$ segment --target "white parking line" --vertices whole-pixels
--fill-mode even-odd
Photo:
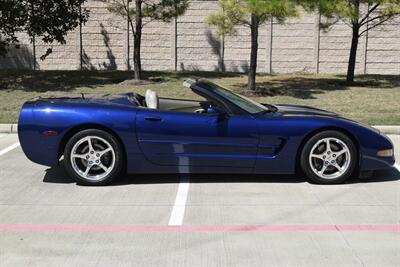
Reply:
[[[0,156],[1,156],[14,149],[20,146],[20,143],[18,142],[2,150],[0,150]]]
[[[394,167],[400,172],[400,165],[396,163],[395,165],[394,163]]]
[[[168,225],[173,226],[178,226],[182,225],[184,217],[185,212],[186,204],[189,188],[189,179],[185,178],[181,178],[179,185],[178,190],[173,208],[171,214],[170,219]]]

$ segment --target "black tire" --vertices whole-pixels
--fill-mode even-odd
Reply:
[[[332,130],[331,130],[318,133],[313,136],[307,141],[302,150],[300,156],[300,162],[301,168],[304,173],[311,182],[321,184],[335,184],[342,183],[353,175],[357,167],[358,157],[357,149],[353,141],[344,133]],[[331,155],[325,154],[319,154],[324,155],[324,159],[310,159],[310,154],[312,149],[320,149],[318,144],[319,140],[322,147],[326,142],[321,141],[331,137],[333,141],[328,141],[328,143],[333,142],[333,146],[340,146],[340,142],[336,142],[335,140],[339,140],[345,144],[348,149],[348,153],[335,159],[331,158],[335,152],[333,147],[332,150]],[[341,159],[344,163],[346,156],[349,156],[348,160],[348,164],[346,164],[343,173],[338,172],[338,169],[328,163],[336,161],[334,164],[338,164],[337,160]],[[333,178],[329,178],[321,177],[325,172],[321,170],[324,164],[328,167],[326,170],[330,170],[333,174],[326,174],[329,175],[333,175]],[[311,164],[322,165],[321,169],[319,170],[314,166],[314,171]],[[318,175],[315,172],[322,171],[322,174]],[[339,175],[338,177],[334,177],[335,175]],[[325,158],[329,157],[329,159]]]
[[[123,166],[123,151],[121,145],[115,137],[109,133],[98,129],[86,129],[88,130],[83,130],[77,133],[69,139],[65,147],[64,154],[64,166],[68,174],[75,179],[78,184],[85,185],[104,185],[108,184],[117,178],[121,173]],[[98,179],[92,178],[86,178],[81,175],[76,170],[78,166],[83,168],[89,164],[89,160],[83,159],[74,159],[79,161],[77,162],[71,158],[72,149],[73,151],[75,145],[77,145],[76,150],[80,146],[84,146],[87,141],[83,141],[81,145],[78,145],[82,140],[89,137],[94,137],[93,146],[94,154],[97,154],[97,149],[99,148],[111,146],[112,150],[106,154],[99,157],[98,160],[102,166],[106,167],[107,171],[103,170],[104,177]],[[89,169],[95,171],[101,172],[102,171],[99,165],[93,165]],[[107,159],[114,164],[109,164],[110,166],[103,162]],[[87,145],[87,155],[91,156],[89,150],[89,145]],[[102,140],[107,141],[102,144]]]

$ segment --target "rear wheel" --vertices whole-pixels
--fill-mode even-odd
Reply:
[[[88,185],[105,185],[117,178],[121,171],[122,167],[122,150],[120,145],[114,136],[104,131],[96,129],[89,129],[76,133],[67,143],[64,152],[64,164],[67,171],[78,183]]]
[[[310,180],[316,183],[329,184],[341,183],[347,179],[353,174],[357,164],[357,150],[355,145],[351,139],[346,135],[337,131],[325,131],[317,134],[308,140],[303,149],[301,155],[301,168]]]

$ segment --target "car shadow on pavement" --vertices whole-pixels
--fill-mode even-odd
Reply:
[[[67,174],[63,168],[58,166],[54,166],[45,170],[45,174],[43,180],[44,183],[52,183],[59,184],[57,183],[64,184],[71,183],[75,183],[75,180]]]
[[[122,177],[118,180],[113,183],[114,185],[133,184],[151,184],[174,183],[178,183],[182,180],[188,180],[192,183],[301,183],[306,181],[304,178],[292,175],[266,175],[244,174],[138,174],[134,175],[130,174]]]
[[[399,181],[400,179],[400,172],[395,167],[385,170],[381,170],[373,172],[373,174],[369,177],[363,178],[359,178],[355,179],[355,178],[350,179],[346,182],[347,184],[354,183],[367,183],[382,182],[386,182]]]
[[[235,174],[125,174],[120,177],[108,186],[118,186],[132,184],[155,184],[178,183],[180,182],[181,178],[190,180],[190,183],[303,183],[308,181],[304,176],[294,175],[277,175]],[[393,168],[387,170],[377,171],[367,178],[352,178],[345,182],[347,184],[360,183],[385,182],[396,181],[400,180],[400,173],[397,169]],[[46,170],[43,180],[44,183],[49,183],[64,184],[75,183],[75,180],[66,173],[62,167],[54,167]]]
[[[266,175],[244,174],[125,174],[109,185],[114,186],[132,184],[156,184],[175,183],[179,183],[181,179],[189,178],[191,183],[240,183],[244,182],[265,183],[299,183],[307,181],[302,177],[291,175]],[[43,180],[44,183],[56,183],[62,184],[75,183],[75,180],[66,173],[62,167],[53,167],[46,170]]]

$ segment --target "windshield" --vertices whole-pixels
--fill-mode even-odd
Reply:
[[[202,86],[203,87],[207,87],[208,90],[228,100],[241,108],[246,111],[252,114],[255,114],[267,111],[269,111],[269,109],[265,106],[250,99],[244,96],[234,93],[231,91],[213,83],[206,81],[202,81],[200,82]]]

